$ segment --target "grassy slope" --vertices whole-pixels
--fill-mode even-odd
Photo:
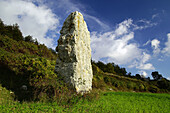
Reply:
[[[145,112],[156,113],[158,112],[169,113],[170,109],[170,95],[166,94],[159,94],[143,93],[139,93],[121,92],[106,92],[100,94],[100,98],[89,101],[88,99],[80,99],[77,103],[70,106],[69,104],[66,104],[62,106],[59,106],[57,102],[49,103],[14,103],[9,105],[5,104],[4,104],[0,106],[0,110],[3,112],[51,112],[70,112],[74,113],[85,112],[91,112],[104,113],[102,112],[109,113],[113,113],[117,112],[128,113]]]
[[[164,78],[161,80],[155,81],[157,80],[152,80],[138,79],[132,76],[131,77],[127,76],[122,76],[111,73],[105,73],[96,66],[95,63],[92,63],[93,71],[93,76],[94,74],[93,81],[93,87],[96,88],[104,90],[105,89],[113,90],[118,91],[131,91],[144,92],[161,93],[170,93],[170,81]]]
[[[16,41],[10,38],[5,36],[5,37],[0,35],[0,84],[10,90],[14,91],[15,95],[16,95],[16,99],[21,100],[32,100],[38,98],[39,95],[45,95],[41,93],[45,93],[46,96],[49,91],[48,95],[54,95],[54,88],[58,89],[57,88],[57,76],[54,72],[55,64],[55,60],[57,57],[57,55],[53,54],[46,46],[42,45],[37,45],[33,43],[29,42],[21,41]],[[27,85],[28,89],[27,91],[20,90],[22,85]]]

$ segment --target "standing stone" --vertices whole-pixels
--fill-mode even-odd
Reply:
[[[57,58],[55,70],[58,75],[64,77],[65,82],[69,84],[77,90],[75,91],[79,93],[90,92],[88,91],[92,90],[92,78],[93,78],[91,62],[91,57],[90,38],[90,33],[87,28],[86,22],[84,20],[83,15],[79,12],[77,11],[70,14],[65,21],[62,28],[60,32],[60,37],[58,41],[58,45],[56,49],[58,52],[58,58]]]

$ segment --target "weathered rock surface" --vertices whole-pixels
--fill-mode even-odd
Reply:
[[[63,76],[65,81],[74,87],[78,93],[80,93],[89,92],[92,88],[92,78],[93,78],[91,62],[91,57],[90,38],[90,33],[87,28],[86,22],[84,20],[83,16],[80,12],[76,11],[76,12],[71,13],[67,18],[64,23],[61,31],[60,32],[60,37],[58,41],[57,52],[58,50],[58,58],[56,62],[56,66],[55,69],[56,73],[60,76]]]

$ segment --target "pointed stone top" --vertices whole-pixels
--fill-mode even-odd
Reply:
[[[80,12],[76,11],[74,12],[72,12],[66,19],[60,32],[61,35],[65,35],[66,33],[75,34],[76,34],[83,29],[86,29],[88,31],[86,23],[84,20],[83,16]]]
[[[76,11],[74,12],[70,13],[72,14],[77,15],[82,15],[83,16],[80,12]]]

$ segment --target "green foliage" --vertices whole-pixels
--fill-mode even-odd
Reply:
[[[27,36],[23,39],[27,42],[34,42],[33,38],[31,38],[33,37],[29,35]]]
[[[151,85],[148,90],[153,93],[155,93],[159,92],[159,88],[155,87],[157,86]]]
[[[21,31],[20,32],[19,28],[18,24],[14,24],[13,26],[9,25],[4,25],[2,20],[0,18],[0,35],[7,36],[17,41],[19,41],[23,40],[23,37]]]
[[[129,91],[146,92],[158,93],[161,92],[170,92],[169,87],[169,81],[165,79],[163,79],[160,81],[144,81],[133,78],[126,77],[113,74],[109,73],[104,73],[101,71],[99,71],[99,70],[95,64],[93,64],[93,68],[94,72],[93,79],[92,85],[93,83],[93,88],[105,90],[111,89],[110,88],[116,91]]]
[[[137,74],[135,75],[137,76],[131,76],[131,74],[130,73],[126,74],[127,73],[125,68],[121,68],[113,63],[111,63],[105,64],[99,61],[100,62],[94,63],[96,62],[92,62],[93,74],[93,88],[102,89],[108,89],[109,87],[115,90],[131,91],[131,90],[143,92],[143,91],[147,91],[155,93],[162,92],[170,92],[170,81],[165,79],[164,79],[157,81],[153,81],[145,78],[141,78],[141,75]],[[114,74],[115,73],[117,74]],[[126,76],[123,76],[124,75]]]
[[[163,79],[157,82],[159,88],[163,89],[170,90],[170,81],[164,78]]]
[[[0,47],[5,50],[9,52],[17,54],[20,53],[27,55],[31,55],[43,57],[50,59],[55,59],[57,58],[57,54],[48,49],[44,44],[37,45],[33,43],[22,41],[17,41],[10,38],[9,37],[0,35]]]
[[[103,73],[103,71],[93,63],[92,64],[93,75],[100,74],[98,73]]]
[[[11,91],[6,89],[5,87],[2,87],[1,83],[0,85],[0,105],[4,104],[8,104],[6,105],[10,104],[9,105],[14,103],[14,100],[15,96],[14,92]]]
[[[161,74],[159,74],[156,70],[155,72],[151,72],[153,73],[151,74],[154,79],[154,80],[158,80],[163,78]]]
[[[117,65],[113,64],[115,63],[110,63],[104,64],[103,62],[99,61],[97,63],[93,61],[92,64],[95,64],[97,66],[104,72],[115,74],[122,76],[126,76],[127,73],[125,68],[121,68]]]
[[[27,85],[28,87],[29,93],[33,92],[33,93],[29,95],[37,98],[36,96],[40,94],[41,90],[42,91],[46,93],[52,92],[48,95],[54,95],[54,88],[57,88],[59,84],[55,83],[57,82],[57,76],[54,72],[55,65],[55,61],[53,60],[48,60],[42,57],[37,57],[29,55],[19,54],[11,53],[6,51],[1,48],[0,55],[0,68],[1,66],[0,73],[1,73],[0,77],[0,81],[3,85],[12,90],[15,91],[18,97],[17,98],[22,100],[22,98],[20,98],[25,96],[21,95],[26,92],[21,93],[23,92],[20,89],[22,85]],[[31,98],[33,97],[28,97],[28,99]]]
[[[139,85],[139,90],[142,91],[144,91],[145,90],[145,86],[142,84]]]

